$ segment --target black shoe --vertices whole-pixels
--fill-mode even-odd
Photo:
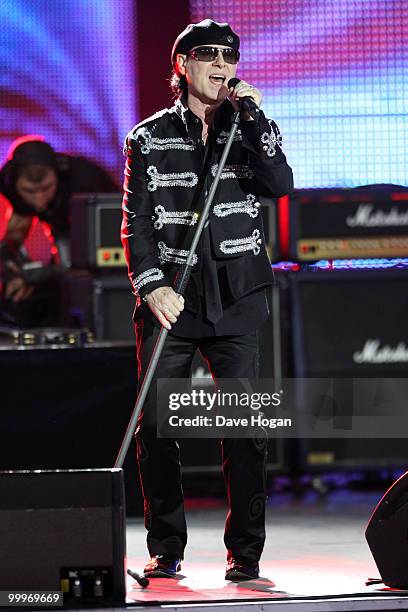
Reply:
[[[227,561],[227,566],[226,571],[225,580],[237,582],[248,580],[251,580],[259,578],[259,565],[257,562],[249,561],[239,561],[233,558],[232,558]]]
[[[156,555],[150,559],[144,570],[144,575],[149,578],[152,577],[174,577],[181,569],[180,559],[176,559],[168,557],[164,555]]]

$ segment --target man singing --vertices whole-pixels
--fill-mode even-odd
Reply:
[[[265,288],[274,282],[265,247],[259,197],[281,197],[293,189],[292,173],[281,150],[279,131],[275,123],[259,111],[252,117],[244,111],[216,193],[207,223],[194,258],[191,277],[183,299],[173,289],[175,277],[186,260],[199,215],[216,172],[231,126],[232,115],[243,97],[250,97],[259,108],[262,93],[242,80],[233,88],[227,88],[228,81],[235,76],[240,57],[238,36],[229,25],[208,20],[189,25],[176,39],[171,56],[173,71],[172,88],[179,95],[172,108],[162,110],[136,126],[128,135],[125,148],[127,155],[124,189],[122,239],[128,262],[129,276],[136,298],[135,323],[137,346],[139,386],[142,382],[161,324],[170,330],[156,372],[156,378],[189,378],[194,354],[198,349],[208,363],[214,378],[256,378],[258,351],[257,330],[268,316]],[[139,465],[144,497],[148,548],[151,558],[145,569],[146,576],[174,576],[179,570],[187,539],[178,445],[174,440],[156,438],[156,388],[152,385],[139,421],[136,435]],[[224,439],[222,443],[223,467],[229,505],[224,539],[227,550],[226,580],[238,581],[257,578],[265,537],[265,475],[266,445],[250,439]]]

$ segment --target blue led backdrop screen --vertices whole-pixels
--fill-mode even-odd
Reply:
[[[285,149],[294,168],[297,187],[346,186],[378,182],[408,183],[407,139],[408,135],[408,6],[406,0],[257,0],[250,1],[190,0],[191,21],[207,17],[228,22],[241,34],[243,52],[238,75],[259,87],[264,95],[264,110],[278,121],[284,137]],[[121,149],[124,136],[136,122],[137,96],[136,30],[137,0],[3,0],[0,4],[0,98],[0,161],[4,160],[11,140],[26,133],[42,134],[59,150],[86,155],[98,161],[121,182],[123,164]]]
[[[191,19],[196,22],[209,16],[217,21],[228,21],[241,36],[243,54],[237,75],[259,87],[264,95],[263,107],[268,116],[276,120],[283,134],[284,147],[294,171],[296,187],[353,186],[372,183],[408,184],[408,0],[250,0],[223,1],[219,0],[190,0]]]
[[[135,94],[136,90],[135,15],[133,0],[1,0],[0,5],[0,123],[0,161],[4,161],[11,141],[25,134],[40,134],[59,151],[86,156],[100,163],[118,183],[122,183],[123,167],[122,147],[125,134],[137,120]]]

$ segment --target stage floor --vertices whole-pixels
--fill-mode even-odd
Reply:
[[[364,531],[371,513],[383,493],[361,493],[338,491],[321,498],[313,491],[301,499],[295,499],[292,495],[273,494],[268,501],[267,520],[267,540],[261,564],[261,576],[259,580],[235,584],[224,581],[225,563],[225,550],[223,544],[223,525],[227,509],[223,500],[209,499],[187,500],[187,515],[189,538],[181,574],[178,579],[151,579],[148,589],[141,589],[133,579],[129,579],[128,604],[163,605],[179,609],[181,604],[206,604],[210,606],[225,602],[237,609],[244,605],[252,604],[251,612],[255,612],[254,607],[264,610],[266,606],[298,605],[304,610],[363,610],[408,609],[408,600],[401,591],[393,591],[380,586],[365,587],[367,577],[380,577],[364,537]],[[147,558],[143,520],[133,519],[128,522],[127,539],[128,566],[141,573]]]

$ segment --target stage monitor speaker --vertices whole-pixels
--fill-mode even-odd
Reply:
[[[376,507],[367,526],[365,534],[370,549],[384,584],[393,588],[408,589],[408,541],[407,536],[408,514],[408,471],[389,488]]]
[[[137,381],[135,348],[134,343],[96,343],[84,347],[76,346],[38,346],[18,348],[0,347],[0,387],[2,391],[0,429],[0,470],[60,470],[88,468],[98,469],[113,466],[134,405]],[[133,439],[124,466],[125,494],[128,516],[140,516],[144,512],[138,472],[135,441]]]
[[[0,472],[0,530],[1,552],[0,591],[62,591],[64,604],[125,603],[125,517],[123,471],[116,469],[82,470]]]

